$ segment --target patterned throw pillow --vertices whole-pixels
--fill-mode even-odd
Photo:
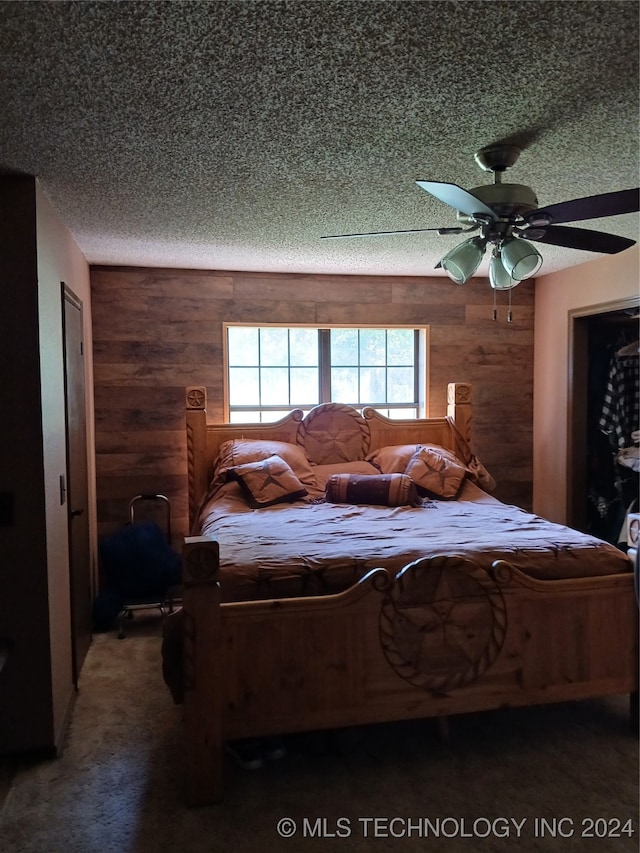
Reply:
[[[398,473],[404,473],[407,465],[415,453],[422,445],[418,444],[406,444],[404,445],[389,445],[378,448],[365,457],[366,461],[372,464],[385,474]]]
[[[306,496],[308,492],[287,463],[280,457],[275,454],[267,458],[248,463],[228,469],[227,477],[238,482],[249,505],[254,508],[262,508],[283,502],[291,502]]]
[[[419,488],[424,490],[431,496],[446,499],[455,499],[459,493],[468,471],[463,465],[448,456],[432,448],[425,446],[416,451],[407,465],[405,472]]]
[[[316,486],[315,476],[308,460],[302,448],[289,443],[268,439],[231,439],[221,445],[215,465],[215,474],[224,474],[228,469],[263,460],[276,455],[286,462],[294,472],[298,479],[306,486]]]
[[[430,450],[458,464],[463,465],[454,452],[436,444],[407,444],[403,445],[388,445],[377,449],[367,455],[366,460],[375,466],[383,473],[405,473],[407,466],[416,452],[423,448]]]
[[[366,475],[350,474],[335,474],[330,477],[326,486],[326,500],[335,503],[364,504],[395,506],[417,505],[420,501],[415,485],[408,476],[396,473],[394,474]]]

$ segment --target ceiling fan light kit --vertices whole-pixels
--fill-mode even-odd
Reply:
[[[439,263],[451,279],[458,284],[465,284],[480,265],[486,248],[486,239],[477,236],[467,240],[455,247],[442,258]]]
[[[613,234],[573,227],[565,227],[557,224],[637,212],[640,208],[640,188],[618,191],[562,202],[539,208],[535,192],[529,186],[501,182],[503,172],[517,163],[521,150],[517,146],[499,143],[484,147],[474,155],[481,169],[494,174],[494,183],[467,190],[450,183],[420,180],[416,182],[425,191],[455,209],[457,218],[466,228],[438,228],[412,229],[411,233],[433,231],[443,234],[460,233],[480,230],[480,235],[466,240],[449,251],[437,264],[456,284],[465,284],[477,270],[488,245],[493,247],[489,267],[489,280],[495,296],[495,290],[511,290],[519,281],[535,275],[542,265],[542,257],[530,241],[563,247],[608,254],[618,253],[634,245],[636,241]],[[383,234],[408,233],[399,231],[333,236],[368,237]]]
[[[491,287],[495,290],[510,290],[520,282],[511,276],[505,268],[502,262],[499,249],[494,248],[489,265],[489,279]]]
[[[502,243],[500,257],[507,273],[514,279],[520,281],[535,275],[542,263],[542,257],[531,243],[523,239],[509,238]]]

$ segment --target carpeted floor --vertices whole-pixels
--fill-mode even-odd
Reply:
[[[287,757],[258,771],[243,771],[228,761],[226,801],[215,806],[192,810],[183,808],[180,751],[181,711],[171,700],[160,676],[159,623],[140,621],[121,642],[113,634],[96,636],[86,661],[64,753],[58,760],[18,764],[0,818],[0,852],[5,853],[147,853],[227,853],[321,851],[431,851],[447,853],[567,852],[638,851],[638,740],[629,732],[626,697],[544,708],[500,711],[451,719],[451,739],[444,745],[432,720],[289,738]]]

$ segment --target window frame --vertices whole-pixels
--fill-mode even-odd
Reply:
[[[429,343],[429,327],[412,324],[391,324],[325,323],[321,324],[301,323],[280,323],[236,321],[232,322],[224,321],[222,325],[223,357],[223,417],[225,423],[230,423],[231,410],[230,406],[228,329],[232,327],[253,328],[297,328],[312,329],[318,333],[319,341],[319,358],[318,362],[320,403],[330,401],[331,386],[330,331],[334,329],[382,329],[386,330],[407,329],[416,332],[414,353],[415,361],[415,383],[417,418],[426,417],[429,409],[428,391]],[[385,403],[378,406],[368,404],[371,408],[388,409],[408,407],[406,403],[391,404]],[[285,410],[287,406],[253,406],[250,410]],[[313,408],[313,406],[294,406],[289,410]],[[240,407],[233,411],[242,411]]]

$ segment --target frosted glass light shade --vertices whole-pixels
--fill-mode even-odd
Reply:
[[[458,284],[464,284],[473,274],[480,264],[485,250],[486,242],[481,237],[474,237],[455,247],[442,258],[440,264],[450,278]]]
[[[533,245],[523,239],[512,238],[506,241],[502,246],[501,255],[502,264],[509,275],[514,279],[519,281],[528,278],[536,273],[542,262],[542,258]]]
[[[499,254],[493,254],[490,260],[489,267],[489,279],[491,287],[496,290],[508,290],[516,286],[519,282],[515,279],[511,277],[505,268],[502,262]]]

